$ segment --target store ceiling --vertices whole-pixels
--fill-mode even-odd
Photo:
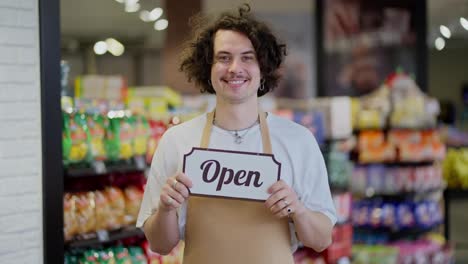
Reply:
[[[61,28],[64,47],[75,48],[78,42],[92,42],[109,37],[113,37],[129,43],[143,43],[147,47],[160,48],[163,43],[165,33],[153,30],[153,23],[146,23],[140,20],[137,13],[125,13],[123,5],[113,0],[61,0]],[[460,16],[468,17],[468,0],[428,0],[429,12],[428,43],[432,43],[438,34],[438,29],[441,24],[445,24],[455,30],[455,38],[464,45],[468,45],[468,32],[461,29],[458,22]],[[270,0],[256,0],[251,2],[255,12],[302,12],[307,9],[313,11],[313,0],[276,1]],[[226,9],[226,7],[234,7],[246,0],[202,0],[204,12],[214,12]],[[155,7],[164,7],[164,0],[139,0],[143,9],[150,10]]]

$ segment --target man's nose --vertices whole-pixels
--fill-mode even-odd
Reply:
[[[241,71],[242,67],[242,63],[240,59],[236,58],[234,58],[229,66],[229,72],[237,73]]]

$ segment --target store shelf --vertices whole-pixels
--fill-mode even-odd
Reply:
[[[356,234],[384,234],[388,236],[389,241],[395,241],[403,239],[415,239],[429,232],[438,230],[442,225],[441,223],[430,227],[415,227],[409,228],[395,229],[387,227],[370,227],[354,226],[353,229]]]
[[[141,236],[145,236],[142,230],[138,228],[134,227],[125,227],[117,230],[109,231],[104,230],[94,233],[87,234],[74,237],[71,241],[65,242],[65,246],[69,248],[82,248],[93,247],[112,242],[127,238]]]
[[[449,200],[460,199],[467,199],[468,197],[468,189],[446,189],[444,192],[444,198]]]
[[[440,188],[434,188],[425,190],[417,191],[410,191],[391,193],[376,193],[371,190],[364,192],[366,193],[354,192],[352,193],[354,197],[357,197],[361,199],[372,199],[393,200],[391,201],[400,200],[416,200],[419,198],[423,198],[436,193],[441,192],[445,189],[442,187],[438,187]]]
[[[437,127],[435,126],[429,126],[425,127],[416,128],[412,127],[395,127],[375,128],[369,128],[355,129],[353,130],[353,134],[359,134],[360,132],[375,131],[379,132],[379,131],[383,132],[396,131],[432,131],[437,129]]]
[[[76,178],[97,176],[102,175],[114,173],[125,173],[143,171],[147,168],[146,162],[142,156],[138,156],[128,160],[110,161],[97,161],[90,163],[82,163],[70,165],[67,167],[65,167],[65,176],[69,178]]]
[[[350,192],[349,188],[350,187],[346,186],[330,185],[330,189],[332,194],[340,194]]]
[[[363,166],[380,165],[388,167],[417,167],[433,165],[436,161],[432,160],[428,161],[399,161],[379,162],[356,162],[356,166]]]

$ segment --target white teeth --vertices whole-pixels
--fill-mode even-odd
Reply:
[[[245,81],[241,80],[243,81],[229,81],[230,84],[241,84]]]

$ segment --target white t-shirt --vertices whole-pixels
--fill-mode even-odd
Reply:
[[[304,127],[284,118],[268,113],[267,122],[270,133],[273,153],[275,157],[281,164],[281,179],[294,189],[302,203],[310,210],[323,213],[331,220],[332,224],[336,224],[336,213],[330,191],[327,173],[323,157],[312,133]],[[206,120],[206,115],[201,115],[189,121],[173,127],[166,131],[159,143],[153,159],[137,222],[137,227],[142,227],[147,218],[151,215],[153,209],[157,209],[162,188],[168,177],[182,171],[184,153],[189,153],[193,147],[199,147]],[[215,126],[213,127],[210,139],[209,148],[251,152],[263,152],[260,128],[259,124],[247,130],[238,132],[243,136],[242,144],[236,144],[232,133]],[[178,221],[181,239],[184,239],[186,218],[186,209],[187,203],[184,203],[178,211]],[[294,230],[294,226],[291,222],[290,230],[293,252],[297,247],[298,241]]]

